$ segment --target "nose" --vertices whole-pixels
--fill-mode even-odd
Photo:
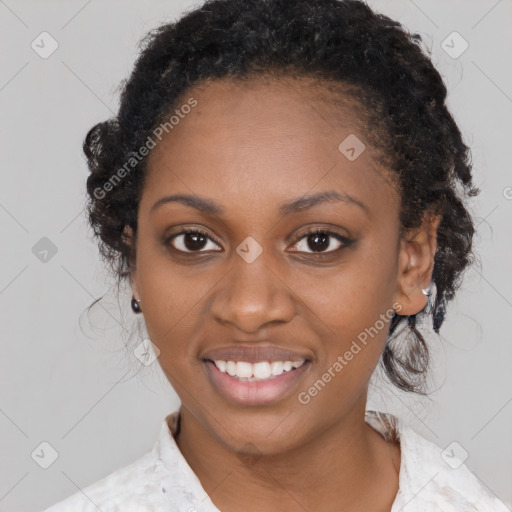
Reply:
[[[254,333],[272,323],[286,323],[291,321],[295,314],[295,309],[292,291],[287,283],[279,276],[275,270],[266,265],[262,254],[255,262],[248,263],[236,255],[233,266],[221,282],[222,286],[215,295],[211,307],[211,311],[215,319],[222,324],[230,324],[245,333]]]

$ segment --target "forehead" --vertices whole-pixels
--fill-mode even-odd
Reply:
[[[384,199],[393,200],[395,193],[394,187],[390,185],[389,173],[377,163],[377,151],[369,144],[360,105],[348,95],[344,96],[310,79],[279,79],[259,78],[254,80],[215,80],[199,84],[187,91],[176,108],[178,112],[192,97],[197,103],[186,115],[182,114],[177,124],[163,136],[149,156],[147,167],[146,190],[153,197],[164,189],[171,191],[178,189],[209,196],[245,197],[249,201],[261,202],[262,198],[284,199],[288,196],[298,196],[307,192],[336,187],[354,196],[365,196],[369,202],[378,202]],[[346,152],[347,146],[354,146],[358,156],[354,159]]]

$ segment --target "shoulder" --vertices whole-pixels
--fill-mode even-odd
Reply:
[[[425,512],[429,511],[458,512],[510,512],[507,506],[482,483],[468,468],[463,462],[466,457],[464,449],[458,444],[453,443],[443,449],[415,432],[401,420],[397,419],[395,425],[400,442],[402,457],[399,479],[399,491],[391,512],[399,511],[406,512],[421,510]]]
[[[210,503],[207,495],[200,485],[199,481],[183,458],[175,441],[174,436],[178,428],[179,418],[179,410],[168,415],[161,424],[159,433],[152,449],[133,463],[120,468],[94,483],[76,492],[65,499],[44,510],[43,512],[166,512],[177,510],[193,510],[195,504],[200,503],[205,506]]]
[[[104,512],[131,511],[156,511],[158,497],[162,494],[159,475],[159,461],[152,450],[134,462],[115,471],[94,483],[76,492],[65,499],[44,510],[43,512],[96,512],[100,510]]]

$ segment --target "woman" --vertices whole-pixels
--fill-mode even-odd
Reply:
[[[402,390],[423,393],[430,352],[416,324],[429,316],[437,334],[461,276],[471,262],[474,225],[464,201],[479,192],[472,184],[469,150],[445,104],[446,86],[419,44],[420,36],[408,34],[398,23],[353,0],[210,0],[173,23],[163,25],[150,34],[122,93],[118,115],[91,128],[83,145],[91,172],[87,183],[90,221],[104,255],[120,280],[129,279],[133,290],[132,309],[142,314],[161,367],[182,402],[179,410],[167,415],[153,451],[47,510],[52,511],[278,511],[501,511],[507,509],[461,464],[447,464],[436,447],[392,415],[366,410],[369,380],[380,360],[391,382]]]

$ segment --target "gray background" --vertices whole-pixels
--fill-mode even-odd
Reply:
[[[152,447],[164,416],[177,408],[179,401],[156,363],[145,368],[124,345],[144,338],[144,327],[135,323],[126,289],[118,302],[86,226],[83,211],[87,170],[80,150],[84,135],[93,124],[112,115],[118,104],[118,83],[127,76],[136,56],[137,42],[149,30],[198,3],[187,1],[111,1],[90,0],[44,1],[0,0],[1,77],[0,82],[0,152],[2,165],[0,195],[1,262],[0,279],[1,348],[0,369],[0,511],[39,511],[143,455]],[[512,245],[511,105],[512,101],[511,35],[512,1],[371,0],[373,8],[398,20],[422,36],[448,86],[450,106],[468,144],[472,147],[475,181],[484,191],[472,204],[478,227],[475,244],[482,263],[470,270],[441,330],[442,338],[429,334],[436,356],[432,377],[434,392],[429,399],[407,396],[380,384],[369,405],[401,415],[423,436],[444,448],[454,441],[469,454],[466,464],[490,490],[507,503],[512,503],[512,409],[511,334],[512,294],[510,260]],[[30,46],[43,30],[49,32],[60,47],[44,60]],[[455,30],[470,44],[467,50],[455,60],[440,45]],[[48,469],[42,469],[31,455],[46,440],[59,455]],[[102,294],[105,298],[87,315],[85,308]],[[48,238],[57,250],[56,254],[39,252],[49,245]]]

